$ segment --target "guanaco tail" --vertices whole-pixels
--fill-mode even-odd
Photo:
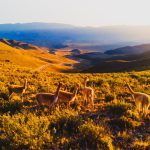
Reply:
[[[142,110],[142,113],[146,116],[147,115],[150,104],[150,96],[149,95],[144,93],[138,92],[133,91],[133,90],[129,84],[127,82],[126,84],[129,90],[132,95],[136,105],[140,113]]]
[[[36,98],[39,106],[44,105],[48,106],[50,108],[54,107],[54,106],[57,102],[58,101],[58,97],[61,85],[60,81],[59,83],[55,93],[54,94],[48,93],[40,93],[36,94]]]
[[[28,83],[26,78],[24,85],[23,86],[17,85],[12,85],[8,86],[9,95],[9,99],[11,99],[14,94],[21,94],[21,99],[23,99],[23,97],[27,89],[27,83]]]
[[[65,91],[60,91],[59,94],[59,98],[66,102],[67,102],[67,106],[70,106],[71,104],[72,103],[76,100],[77,94],[79,87],[78,85],[75,85],[74,92],[73,93]]]

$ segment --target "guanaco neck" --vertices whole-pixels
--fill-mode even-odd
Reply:
[[[84,87],[84,88],[87,87],[87,80],[85,78]]]
[[[59,93],[61,85],[60,82],[59,84],[56,91],[55,96],[57,97]]]
[[[25,89],[27,86],[27,80],[25,80],[24,87]]]
[[[76,87],[74,91],[73,96],[77,96],[76,95],[78,91],[78,88]]]
[[[130,85],[127,83],[126,84],[128,88],[131,93],[131,94],[135,94],[135,93],[132,89]]]

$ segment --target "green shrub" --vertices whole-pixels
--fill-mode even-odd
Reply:
[[[108,112],[109,115],[114,116],[119,116],[117,117],[122,116],[126,114],[128,110],[132,109],[132,105],[128,103],[119,103],[115,104],[111,104],[106,106],[106,108]]]
[[[33,114],[27,113],[23,114],[16,114],[12,116],[8,114],[9,115],[2,115],[0,118],[0,134],[1,132],[0,140],[0,144],[1,148],[4,147],[7,149],[41,149],[43,145],[44,145],[47,143],[52,142],[52,138],[48,129],[49,123],[48,119],[44,117],[38,117]]]
[[[112,119],[109,121],[108,122],[108,123],[113,130],[114,128],[114,131],[123,131],[127,129],[132,129],[140,125],[142,123],[140,123],[136,121],[134,121],[130,118],[128,118],[124,116],[123,116],[119,118]]]
[[[105,97],[105,102],[112,102],[115,98],[116,97],[112,94],[107,94]]]
[[[77,112],[73,110],[70,110],[66,109],[62,111],[58,110],[56,110],[54,114],[52,116],[50,120],[51,120],[50,126],[50,130],[59,135],[66,134],[70,136],[73,134],[78,132],[78,127],[82,122],[82,121]]]
[[[20,112],[21,111],[23,106],[22,105],[21,103],[13,101],[7,101],[1,100],[0,103],[0,113],[4,113],[11,112],[9,113],[13,114],[17,112]]]
[[[132,146],[132,150],[149,150],[150,146],[150,143],[142,141],[142,140],[138,141],[133,142],[131,148]]]
[[[85,148],[92,149],[110,150],[113,150],[112,140],[107,134],[105,128],[94,124],[95,123],[90,122],[86,122],[86,123],[82,125],[79,127],[80,135],[80,139],[81,139],[80,143],[83,147],[83,144]]]

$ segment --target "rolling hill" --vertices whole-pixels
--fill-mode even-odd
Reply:
[[[23,42],[7,40],[8,39],[1,39],[0,44],[0,61],[11,63],[25,67],[27,67],[39,70],[46,70],[54,72],[65,72],[72,71],[73,69],[73,64],[77,63],[76,61],[66,58],[59,56],[53,55],[55,54],[50,54],[48,50],[43,48],[38,47],[34,45],[28,44]]]
[[[123,55],[138,54],[143,53],[149,51],[150,51],[150,44],[144,44],[142,45],[133,46],[129,46],[118,48],[113,50],[109,50],[105,52],[105,54],[112,55]]]
[[[119,57],[113,57],[109,59],[97,62],[94,66],[88,69],[83,71],[83,72],[94,73],[99,73],[97,72],[101,73],[114,72],[120,72],[133,71],[137,71],[150,70],[150,53],[145,53],[142,55],[135,55],[118,58]],[[146,58],[145,56],[146,54]],[[145,57],[142,57],[143,56]]]

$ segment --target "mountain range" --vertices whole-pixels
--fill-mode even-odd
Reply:
[[[140,44],[147,43],[150,41],[150,26],[117,26],[95,27],[79,27],[71,25],[54,23],[46,23],[37,22],[33,23],[29,23],[5,24],[0,24],[0,38],[6,38],[12,40],[17,40],[44,47],[53,48],[62,48],[67,46],[74,45],[76,48],[89,49],[94,51],[103,52],[107,50],[112,49],[119,48],[125,46],[131,46]]]

